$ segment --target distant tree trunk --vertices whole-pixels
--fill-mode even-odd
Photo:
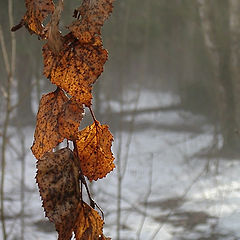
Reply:
[[[14,124],[19,124],[23,126],[30,125],[34,123],[34,115],[32,109],[32,102],[31,98],[32,88],[32,73],[31,66],[32,66],[30,57],[28,53],[23,53],[25,54],[21,54],[21,56],[18,60],[18,65],[17,74],[18,78],[17,80],[18,100],[17,115],[15,121],[17,122]]]
[[[231,69],[233,80],[233,88],[234,100],[235,112],[236,132],[237,132],[235,137],[237,137],[238,143],[238,148],[240,144],[240,112],[240,17],[239,13],[240,7],[240,1],[238,0],[231,0],[229,1],[230,7],[229,6],[230,17],[229,22],[231,34]]]
[[[219,130],[223,137],[223,150],[234,150],[238,149],[239,137],[236,133],[236,127],[235,110],[237,106],[235,106],[232,76],[231,71],[231,57],[230,40],[229,17],[229,1],[219,1],[217,4],[222,4],[221,8],[218,8],[216,4],[211,1],[205,0],[198,0],[199,12],[205,44],[209,54],[212,64],[215,86],[214,93],[215,97],[217,117],[219,121]],[[219,12],[220,9],[224,10],[223,12]]]

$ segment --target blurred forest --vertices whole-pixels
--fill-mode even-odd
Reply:
[[[109,54],[109,58],[105,66],[105,70],[98,80],[94,88],[94,108],[97,119],[104,123],[109,124],[117,142],[121,144],[120,132],[129,132],[152,129],[163,129],[164,125],[158,123],[158,118],[154,119],[152,124],[142,124],[134,121],[134,117],[139,116],[143,113],[153,114],[158,112],[182,110],[200,117],[203,121],[197,121],[191,125],[193,131],[198,131],[201,124],[212,126],[213,141],[206,148],[201,150],[203,154],[213,153],[218,156],[239,157],[240,127],[240,16],[240,0],[219,0],[215,1],[195,0],[115,0],[114,11],[103,27],[103,43]],[[40,42],[36,36],[32,36],[23,28],[14,34],[15,43],[10,31],[11,25],[9,18],[9,3],[12,3],[14,25],[18,23],[25,11],[24,0],[0,0],[0,37],[1,43],[0,74],[0,136],[11,137],[4,133],[6,127],[16,127],[17,130],[35,126],[36,107],[42,95],[54,88],[42,74],[43,68]],[[138,101],[143,91],[148,91],[153,94],[160,93],[169,93],[180,100],[164,107],[152,105],[151,98],[146,100],[146,107],[138,109]],[[81,0],[67,0],[65,4],[63,15],[65,21],[60,23],[62,31],[67,33],[66,27],[72,20],[73,9],[80,5]],[[4,59],[3,40],[6,45],[7,54],[10,62],[14,49],[12,44],[16,44],[16,58],[14,71],[9,75]],[[2,147],[1,169],[5,168],[3,163],[7,157],[3,155],[6,147]],[[125,93],[129,91],[136,93],[133,99],[125,98]],[[121,218],[120,209],[122,203],[118,202],[118,222]],[[122,179],[121,171],[117,169],[119,183]],[[128,105],[135,104],[135,109],[123,108]],[[121,154],[117,150],[116,159],[121,159]],[[120,110],[115,108],[113,102],[120,106]],[[121,193],[119,189],[117,198],[121,199]],[[119,228],[116,239],[120,239]],[[9,81],[11,77],[11,84],[9,90]],[[11,104],[7,104],[10,96]],[[11,141],[5,141],[7,146]],[[119,169],[122,163],[117,163]],[[169,127],[167,121],[165,127]]]
[[[239,38],[239,20],[238,11],[240,2],[236,0],[203,1],[175,0],[167,1],[163,0],[139,1],[133,0],[129,1],[116,1],[113,15],[104,28],[104,44],[110,54],[105,70],[95,89],[96,100],[95,104],[99,117],[109,119],[110,108],[107,112],[101,112],[101,102],[99,94],[102,93],[104,98],[109,99],[120,100],[125,89],[136,88],[148,89],[154,91],[172,91],[180,97],[179,107],[205,116],[207,120],[216,126],[216,131],[222,135],[224,142],[223,146],[224,150],[238,151],[239,136],[238,132],[239,126],[240,111],[238,107],[239,99],[238,91],[240,87],[238,74],[239,52],[238,42]],[[13,118],[23,125],[34,124],[35,120],[31,98],[34,91],[34,96],[40,98],[42,92],[49,87],[49,83],[42,77],[42,62],[40,41],[34,36],[30,36],[22,28],[16,35],[16,71],[14,75],[14,85],[17,91],[18,106]],[[8,1],[4,0],[0,2],[1,10],[1,23],[5,40],[7,44],[8,53],[11,52],[10,28],[8,18]],[[79,5],[79,1],[67,1],[64,13],[65,22],[61,23],[63,32],[66,31],[65,26],[72,20],[72,9]],[[23,1],[13,1],[14,24],[18,22],[25,10]],[[7,77],[2,57],[1,60],[1,86],[5,86]],[[115,129],[119,128],[117,115],[113,122]],[[5,99],[1,96],[1,103]]]

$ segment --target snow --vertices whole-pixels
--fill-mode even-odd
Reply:
[[[223,159],[209,159],[205,157],[197,157],[197,153],[202,149],[210,145],[213,140],[213,131],[212,126],[208,125],[203,118],[181,110],[161,111],[153,113],[143,113],[136,116],[135,124],[145,124],[150,127],[135,131],[131,134],[127,131],[115,133],[115,141],[113,147],[115,157],[120,156],[116,161],[117,168],[103,179],[93,183],[92,187],[94,194],[94,198],[104,211],[105,221],[104,233],[116,240],[117,197],[118,181],[118,173],[120,169],[123,176],[122,180],[121,221],[122,226],[121,235],[121,240],[144,239],[178,240],[183,239],[197,240],[201,238],[210,239],[213,234],[224,240],[240,238],[239,224],[240,220],[240,183],[239,179],[240,163],[238,159],[229,160]],[[29,149],[32,143],[34,129],[29,127],[24,129],[26,154],[25,163],[26,168],[25,177],[25,199],[24,203],[25,221],[25,239],[32,240],[56,239],[56,233],[40,226],[39,222],[46,224],[37,187],[34,179],[36,174],[35,161]],[[17,154],[9,147],[7,153],[6,183],[5,190],[6,197],[5,208],[9,239],[17,239],[21,229],[19,214],[21,210],[20,191],[21,167],[21,161],[17,158]],[[152,107],[168,106],[178,103],[179,99],[169,93],[164,93],[145,91],[140,93],[139,100],[130,92],[126,92],[123,110],[130,110],[135,108],[142,109],[149,107],[149,101]],[[164,124],[171,126],[191,125],[197,127],[199,132],[183,131],[176,129],[164,128]],[[11,142],[20,152],[20,141],[15,128],[10,128]],[[120,111],[121,107],[118,102],[110,102],[113,111]],[[160,125],[152,128],[152,123]]]

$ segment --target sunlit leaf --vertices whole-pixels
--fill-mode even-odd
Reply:
[[[95,240],[106,239],[103,235],[103,225],[104,223],[98,212],[85,203],[83,201],[81,204],[79,215],[77,219],[76,224],[74,230],[76,240]]]
[[[79,40],[80,42],[85,43],[89,43],[95,41],[94,39],[96,34],[100,36],[100,31],[102,26],[104,22],[109,16],[112,11],[113,6],[112,4],[114,0],[83,0],[82,5],[74,11],[74,16],[80,19],[75,21],[68,27]]]
[[[83,173],[90,181],[105,177],[110,171],[112,171],[115,166],[113,162],[114,158],[112,153],[111,148],[113,137],[107,125],[102,125],[96,121],[92,125],[87,127],[79,132],[77,143],[77,149],[81,168]]]
[[[12,28],[12,31],[15,31],[24,25],[27,28],[31,34],[34,33],[40,36],[41,37],[43,37],[43,32],[44,28],[43,26],[43,22],[47,17],[49,15],[53,13],[54,11],[54,4],[52,0],[25,0],[25,3],[27,11],[18,25]]]
[[[76,140],[78,136],[78,131],[79,125],[83,117],[84,109],[83,110],[83,105],[78,103],[73,100],[69,100],[69,101],[63,104],[62,110],[58,117],[58,126],[60,134],[65,138],[67,138],[69,140]]]
[[[91,91],[92,89],[92,85],[103,71],[103,66],[107,59],[108,54],[106,50],[101,46],[95,46],[88,44],[82,45],[73,35],[69,34],[64,37],[64,42],[61,50],[56,56],[51,50],[47,44],[43,47],[44,67],[44,72],[45,76],[51,80],[51,82],[63,89],[76,99],[79,102],[88,106],[90,106],[92,97]]]
[[[58,124],[58,115],[62,110],[63,105],[68,101],[68,99],[62,90],[58,88],[57,90],[48,94],[44,95],[41,99],[37,116],[37,122],[34,136],[34,140],[33,145],[31,149],[34,155],[37,159],[42,158],[43,154],[51,150],[64,140],[64,137],[59,133]]]

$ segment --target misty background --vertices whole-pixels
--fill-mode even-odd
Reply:
[[[240,131],[240,0],[217,0],[213,1],[201,0],[115,0],[113,14],[104,25],[102,33],[104,47],[109,51],[109,58],[100,77],[94,87],[94,95],[93,106],[96,117],[101,123],[108,124],[115,139],[113,147],[116,169],[104,179],[89,185],[96,202],[104,209],[106,234],[117,240],[148,239],[190,239],[194,240],[211,239],[240,239],[239,189],[240,151],[239,147]],[[0,128],[1,164],[1,232],[6,239],[56,239],[54,229],[44,217],[35,181],[35,160],[30,151],[33,138],[37,109],[41,95],[56,89],[42,74],[43,68],[41,52],[42,42],[23,28],[11,35],[10,28],[19,22],[25,11],[24,0],[1,0],[0,5],[0,35],[1,47],[0,70]],[[67,32],[66,27],[72,20],[73,10],[80,5],[81,1],[65,1],[63,16],[64,21],[60,23],[63,33]],[[88,110],[80,128],[92,122]],[[10,66],[6,66],[6,53]]]

